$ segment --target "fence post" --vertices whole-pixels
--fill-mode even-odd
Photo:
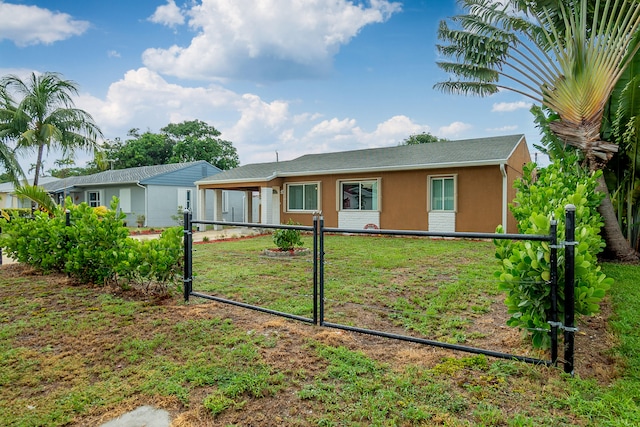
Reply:
[[[574,341],[576,328],[574,327],[575,313],[574,285],[575,277],[575,215],[576,207],[572,204],[565,205],[565,214],[566,218],[565,227],[565,258],[564,313],[564,372],[573,375],[574,371]]]
[[[314,215],[313,220],[313,322],[316,326],[318,323],[318,251],[318,241],[319,219],[318,215]]]
[[[558,308],[557,304],[558,292],[558,274],[557,251],[558,244],[557,237],[557,222],[555,219],[551,221],[550,230],[550,235],[551,239],[550,246],[550,283],[551,305],[551,328],[550,332],[551,336],[551,361],[555,367],[557,365],[558,353]]]
[[[325,301],[324,292],[324,220],[322,215],[319,220],[319,275],[319,311],[320,309],[319,318],[319,324],[321,327],[324,323],[324,299]]]
[[[183,212],[183,223],[184,227],[183,231],[184,239],[184,268],[183,281],[184,301],[189,302],[189,296],[192,290],[192,235],[191,212],[186,209]]]

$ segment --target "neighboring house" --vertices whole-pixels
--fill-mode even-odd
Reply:
[[[14,193],[15,186],[12,182],[0,183],[0,208],[31,208],[31,201],[18,198]],[[43,184],[57,181],[59,178],[45,176],[39,178],[39,183]],[[33,178],[27,181],[28,185],[33,185]]]
[[[353,229],[376,227],[385,229],[474,232],[494,232],[498,224],[503,224],[508,232],[517,232],[516,223],[508,208],[515,195],[514,180],[522,175],[523,166],[530,161],[530,155],[523,135],[504,136],[319,154],[306,155],[290,161],[246,165],[197,181],[198,199],[205,201],[208,190],[214,190],[215,198],[220,199],[223,190],[237,190],[247,193],[246,200],[252,200],[251,194],[259,193],[259,217],[254,222],[269,224],[285,223],[289,220],[311,226],[313,214],[321,212],[326,226]],[[252,201],[245,205],[245,213],[253,211]],[[197,211],[202,219],[206,211]],[[219,212],[215,212],[214,219],[220,218]]]
[[[220,169],[205,161],[139,167],[117,170],[110,170],[91,175],[71,177],[42,185],[54,198],[59,204],[69,195],[75,205],[86,201],[91,207],[110,206],[113,196],[119,199],[119,209],[127,215],[126,221],[129,226],[135,226],[138,220],[143,220],[146,227],[163,227],[177,225],[175,218],[182,209],[197,210],[199,205],[195,197],[196,187],[194,181],[219,173]],[[228,203],[219,210],[229,212],[221,218],[231,222],[233,212],[242,212],[242,193],[226,194],[221,198]],[[207,210],[213,213],[214,207],[212,203]],[[241,221],[245,218],[235,218],[236,221]]]

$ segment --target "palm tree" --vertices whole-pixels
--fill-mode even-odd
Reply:
[[[14,151],[7,144],[11,139],[13,135],[13,131],[12,126],[6,124],[13,116],[14,110],[10,108],[5,108],[7,96],[6,92],[0,88],[0,165],[6,172],[11,181],[17,185],[20,179],[24,179],[24,173],[19,163],[16,158]]]
[[[618,144],[621,149],[619,154],[609,164],[606,170],[608,181],[615,190],[612,194],[620,225],[626,233],[626,237],[631,246],[638,250],[640,232],[640,179],[640,54],[636,54],[615,87],[605,110],[605,115],[601,133],[605,136]]]
[[[444,92],[487,96],[502,89],[518,93],[555,112],[559,118],[549,124],[552,131],[568,145],[578,148],[584,155],[586,165],[592,170],[602,169],[618,149],[616,144],[602,140],[600,133],[604,109],[614,87],[630,61],[640,47],[640,40],[637,29],[640,24],[640,3],[634,0],[509,0],[499,2],[492,0],[459,0],[459,5],[469,13],[449,18],[458,27],[450,28],[444,20],[440,23],[438,37],[447,44],[437,46],[439,53],[452,60],[437,63],[441,68],[454,76],[451,80],[434,85]],[[637,259],[637,254],[630,248],[620,230],[604,178],[598,187],[606,196],[599,209],[605,223],[603,234],[609,251],[622,259]]]
[[[37,153],[33,185],[37,187],[42,165],[44,149],[48,150],[55,147],[62,149],[64,155],[73,154],[74,149],[99,149],[96,140],[102,133],[89,113],[74,107],[72,96],[79,93],[75,82],[62,79],[59,74],[47,72],[41,75],[32,74],[26,83],[15,75],[9,75],[0,79],[0,91],[4,94],[3,98],[2,113],[0,113],[0,127],[6,134],[5,138],[12,139],[17,143],[17,149],[35,149]],[[19,101],[14,100],[14,96],[20,97]]]

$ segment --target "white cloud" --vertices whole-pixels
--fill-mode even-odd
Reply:
[[[185,23],[185,18],[180,9],[176,4],[174,0],[168,0],[166,5],[159,6],[151,17],[149,17],[149,21],[157,23],[171,27],[174,27]]]
[[[110,58],[120,58],[121,56],[119,52],[114,50],[110,50],[107,52],[107,56]]]
[[[369,7],[347,0],[319,1],[283,0],[234,0],[203,0],[184,13],[189,16],[189,26],[198,33],[187,47],[177,46],[147,49],[142,55],[145,66],[161,73],[183,78],[212,80],[232,77],[254,80],[270,80],[318,76],[325,75],[330,69],[333,57],[342,45],[346,44],[366,25],[384,22],[401,9],[400,4],[382,0],[372,0]]]
[[[354,118],[324,118],[317,112],[292,113],[290,101],[284,100],[267,101],[252,93],[239,94],[215,84],[205,87],[187,87],[170,83],[157,73],[145,68],[126,72],[123,78],[111,85],[104,100],[85,94],[76,99],[76,106],[90,112],[109,140],[118,137],[125,138],[128,130],[135,127],[156,132],[167,124],[196,119],[203,120],[222,132],[221,138],[231,141],[237,150],[242,164],[275,160],[275,151],[279,152],[279,160],[288,160],[304,154],[397,145],[411,134],[430,131],[429,126],[421,125],[402,115],[395,116],[375,125],[371,130],[363,129]]]
[[[89,27],[89,22],[85,21],[75,20],[69,15],[65,13],[55,12],[36,6],[17,5],[4,2],[0,0],[0,40],[7,39],[13,41],[16,45],[21,47],[39,44],[49,44],[84,33]]]
[[[445,138],[454,138],[458,137],[465,132],[473,128],[473,126],[469,124],[458,121],[456,121],[447,126],[440,127],[439,130],[438,135]]]
[[[511,103],[505,102],[495,103],[493,104],[491,112],[512,112],[521,109],[530,109],[533,103],[522,101],[517,102],[509,102]]]
[[[504,126],[496,128],[491,128],[485,129],[489,132],[509,132],[514,131],[518,129],[518,126],[516,125],[507,125],[505,126]]]

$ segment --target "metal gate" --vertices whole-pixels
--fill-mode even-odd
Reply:
[[[566,241],[559,243],[557,239],[557,222],[552,220],[549,235],[534,235],[512,234],[444,232],[431,232],[415,230],[347,229],[324,227],[324,219],[320,216],[314,216],[313,226],[285,225],[275,225],[199,220],[192,220],[192,214],[188,211],[184,211],[184,300],[189,301],[190,296],[202,298],[317,325],[327,327],[465,352],[485,355],[497,358],[522,361],[528,363],[555,366],[558,361],[558,334],[561,329],[564,334],[564,371],[573,374],[574,366],[574,338],[576,330],[574,323],[574,287],[567,284],[574,284],[575,244],[575,206],[568,204],[565,208],[565,227]],[[550,260],[551,272],[549,281],[551,314],[549,318],[551,347],[549,360],[545,360],[461,345],[335,323],[325,321],[325,237],[327,233],[338,234],[406,236],[466,239],[485,239],[539,241],[548,242],[550,246]],[[313,276],[310,285],[313,302],[313,317],[306,317],[228,299],[195,291],[193,285],[192,252],[193,246],[192,231],[194,224],[203,224],[263,228],[264,229],[293,229],[313,233]],[[557,251],[560,247],[564,249],[565,271],[564,295],[565,307],[563,322],[559,321],[558,298],[558,256]]]

